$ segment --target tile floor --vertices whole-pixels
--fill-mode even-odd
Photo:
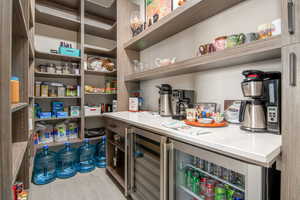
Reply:
[[[78,173],[76,176],[66,180],[62,179],[57,179],[52,183],[43,186],[31,185],[30,200],[127,200],[118,188],[106,174],[104,169],[97,169],[90,173],[84,174]]]

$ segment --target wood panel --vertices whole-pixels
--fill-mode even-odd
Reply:
[[[295,44],[283,48],[282,55],[283,64],[282,97],[282,137],[283,141],[282,152],[282,182],[281,184],[282,188],[282,192],[281,200],[298,200],[300,195],[300,189],[299,191],[300,181],[300,158],[299,154],[300,150],[300,133],[299,135],[300,125],[299,121],[300,117],[300,51],[300,44]],[[290,71],[291,73],[290,66],[291,62],[290,57],[291,53],[295,53],[296,57],[295,70],[296,68],[295,77],[296,79],[295,86],[290,85]]]
[[[217,68],[224,68],[224,67],[261,61],[276,58],[280,58],[281,54],[281,36],[277,36],[269,39],[256,41],[248,44],[241,45],[237,47],[233,48],[229,48],[222,51],[212,53],[207,55],[195,57],[168,65],[156,68],[143,72],[130,74],[125,77],[125,81],[132,81],[147,80],[156,78],[160,78],[190,73]]]
[[[245,0],[193,0],[178,8],[168,15],[160,20],[156,23],[151,26],[137,36],[126,42],[124,46],[126,49],[139,50],[143,50],[159,42],[200,22],[229,8]],[[129,22],[125,25],[129,26]]]
[[[139,53],[134,51],[127,51],[123,47],[124,43],[131,38],[131,31],[129,25],[128,27],[130,16],[131,11],[136,10],[136,5],[132,4],[129,0],[123,0],[121,1],[117,1],[117,39],[118,37],[117,44],[117,63],[118,69],[117,73],[118,83],[117,82],[118,88],[118,111],[124,111],[128,110],[128,99],[130,95],[130,91],[139,89],[139,84],[133,83],[125,83],[125,76],[130,72],[131,68],[131,61],[128,54],[135,57],[139,57]]]
[[[282,18],[282,23],[283,41],[284,45],[288,45],[293,43],[297,43],[300,42],[300,1],[298,0],[282,0],[282,10],[281,14]],[[294,33],[289,33],[289,29],[288,22],[289,24],[288,12],[289,14],[288,7],[288,2],[289,2],[293,3],[294,7],[293,8],[292,20],[291,23],[293,24],[294,28]]]
[[[0,78],[1,82],[0,87],[0,96],[1,100],[0,109],[0,169],[0,200],[5,200],[12,199],[12,194],[10,189],[12,180],[12,154],[11,150],[12,146],[11,123],[10,98],[10,92],[8,88],[10,87],[9,80],[11,73],[11,54],[12,48],[11,44],[12,36],[12,0],[8,0],[4,1],[0,1],[0,42],[1,48],[5,48],[5,51],[1,50],[0,53]]]
[[[116,18],[117,13],[116,12],[116,0],[109,0],[103,1],[107,3],[105,4],[98,3],[100,2],[96,0],[85,0],[85,11],[88,13],[104,17],[111,20],[115,20]]]

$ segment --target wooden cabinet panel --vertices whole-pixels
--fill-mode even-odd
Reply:
[[[300,158],[299,154],[300,150],[300,86],[300,43],[288,46],[287,46],[282,49],[283,77],[282,84],[282,134],[283,138],[282,157],[283,162],[282,179],[282,195],[281,200],[298,200],[300,195],[300,191],[299,187],[300,183]]]
[[[300,42],[300,0],[282,0],[282,23],[283,41],[284,45]]]

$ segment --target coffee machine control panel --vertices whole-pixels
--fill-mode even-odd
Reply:
[[[268,120],[267,121],[271,123],[277,123],[278,121],[278,107],[276,106],[271,106],[267,107],[267,116]]]

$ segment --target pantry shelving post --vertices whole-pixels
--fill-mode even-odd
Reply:
[[[84,61],[85,55],[84,57],[85,48],[84,50],[85,38],[85,2],[86,1],[82,0],[80,2],[80,19],[81,23],[80,30],[80,39],[81,57],[81,125],[80,138],[84,138],[85,124],[84,108],[85,102],[85,78],[84,65]]]

